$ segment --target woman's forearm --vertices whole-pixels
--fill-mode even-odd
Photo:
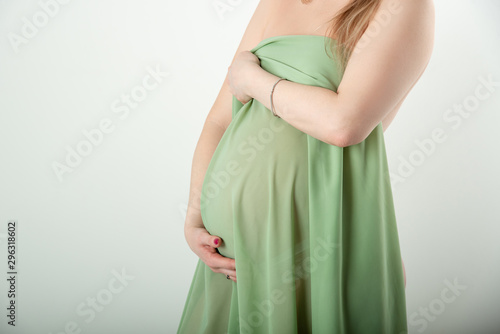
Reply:
[[[311,86],[285,80],[281,80],[276,86],[273,95],[273,103],[275,112],[285,121],[299,130],[329,144],[343,147],[352,144],[348,134],[349,126],[348,122],[342,117],[342,110],[339,101],[338,94],[331,90],[321,87]],[[270,99],[270,95],[272,87],[279,77],[272,74],[259,67],[254,67],[249,75],[246,90],[251,97],[257,100],[271,110]]]
[[[216,149],[225,131],[223,127],[207,119],[201,133],[193,155],[191,174],[191,179],[188,204],[185,223],[185,228],[190,227],[204,227],[201,217],[200,205],[202,184],[209,164]]]

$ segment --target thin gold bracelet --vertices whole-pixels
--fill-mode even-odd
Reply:
[[[274,116],[281,118],[280,116],[276,114],[274,110],[273,99],[273,93],[276,85],[282,80],[286,80],[286,78],[279,78],[274,84],[271,91],[270,98],[271,110]]]

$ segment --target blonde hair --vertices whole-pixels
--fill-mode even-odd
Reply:
[[[329,20],[330,24],[327,35],[336,41],[336,47],[331,47],[332,52],[337,58],[338,69],[343,73],[355,46],[362,36],[380,6],[381,0],[352,0],[339,11],[334,17]],[[301,0],[302,3],[307,4],[314,0]],[[333,40],[329,40],[330,44]]]

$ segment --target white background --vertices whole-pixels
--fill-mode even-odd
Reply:
[[[183,308],[197,260],[185,242],[183,231],[193,153],[206,116],[216,97],[241,38],[258,0],[232,1],[232,10],[219,15],[213,6],[218,1],[75,1],[59,5],[45,23],[40,1],[0,1],[0,257],[4,278],[7,271],[7,221],[18,220],[16,328],[7,325],[6,309],[2,306],[0,333],[63,333],[72,322],[84,333],[175,333]],[[475,100],[476,89],[486,92],[479,78],[500,82],[500,30],[498,1],[437,0],[436,5],[436,39],[432,61],[385,134],[390,171],[399,174],[405,161],[414,161],[413,169],[393,186],[402,253],[407,273],[407,307],[410,333],[492,333],[500,331],[500,280],[499,130],[500,85],[493,88],[487,99]],[[82,132],[97,129],[106,118],[112,128],[71,171],[58,178],[52,164],[65,164],[66,154],[87,139]],[[121,94],[139,93],[150,68],[166,73],[133,109],[125,117]],[[478,102],[466,119],[462,117],[459,126],[444,119],[455,105]],[[427,141],[438,127],[446,139],[425,155],[415,141]],[[37,19],[44,23],[20,44],[11,43],[14,35],[21,36],[26,20],[32,23]],[[7,280],[1,279],[0,290],[2,305],[7,305]],[[97,297],[105,304],[93,312],[88,303]],[[454,295],[445,282],[462,286]],[[115,277],[124,271],[126,278],[121,283]]]

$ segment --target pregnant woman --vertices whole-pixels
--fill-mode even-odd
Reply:
[[[317,333],[340,334],[407,333],[404,266],[402,262],[384,139],[384,133],[409,92],[427,67],[433,47],[434,25],[434,6],[431,0],[260,0],[230,66],[222,88],[207,118],[194,155],[189,203],[185,225],[185,236],[189,246],[199,257],[177,333]]]

